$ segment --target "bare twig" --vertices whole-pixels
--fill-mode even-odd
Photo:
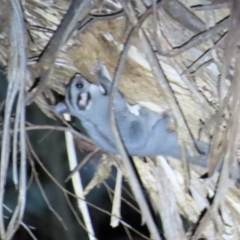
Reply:
[[[67,231],[67,227],[64,221],[61,217],[52,206],[39,180],[35,166],[34,162],[32,158],[32,154],[34,157],[36,154],[29,139],[29,137],[27,137],[28,149],[29,154],[28,152],[29,161],[31,165],[34,177],[37,184],[42,195],[42,196],[46,203],[50,211],[52,211],[52,212],[63,226],[65,230],[66,229]]]
[[[231,64],[231,60],[234,56],[236,51],[236,47],[239,41],[240,35],[239,25],[240,23],[240,19],[239,15],[240,7],[239,1],[235,0],[232,1],[232,6],[231,13],[229,21],[229,29],[226,38],[226,44],[224,52],[224,60],[222,68],[220,81],[219,88],[219,98],[221,102],[222,102],[224,98],[227,91],[226,87],[225,80],[228,70],[229,65]]]
[[[31,230],[25,223],[22,222],[20,223],[22,227],[26,230],[33,240],[38,240],[35,236]]]
[[[96,240],[91,218],[88,209],[86,202],[84,201],[85,199],[83,191],[83,188],[81,180],[80,174],[79,172],[72,175],[72,180],[75,193],[77,197],[81,197],[78,200],[78,206],[80,211],[81,211],[85,225],[87,230],[88,236],[90,240]],[[66,143],[68,156],[70,170],[72,170],[76,168],[77,164],[77,160],[75,148],[72,134],[71,133],[66,131],[65,134]],[[70,121],[70,115],[68,114],[64,114],[64,117],[66,121]]]
[[[20,132],[16,131],[18,129],[20,117],[19,111],[16,115],[14,125],[13,142],[13,157],[12,161],[13,165],[13,181],[15,185],[16,189],[17,188],[18,180],[17,163],[18,144],[18,137],[19,133]],[[20,109],[19,106],[18,109]]]
[[[183,45],[176,48],[175,48],[169,52],[159,52],[160,55],[169,57],[173,57],[178,55],[186,51],[191,48],[204,42],[211,38],[222,30],[228,27],[229,25],[229,17],[227,17],[216,25],[208,30],[207,30],[196,35],[187,42],[183,44]]]
[[[42,163],[37,155],[33,150],[32,153],[36,161],[43,170],[52,180],[61,191],[66,195],[68,195],[86,202],[86,204],[95,209],[111,217],[112,215],[111,213],[105,210],[100,208],[93,204],[70,192],[61,185],[47,169]],[[148,238],[132,227],[128,224],[122,220],[120,220],[121,224],[122,224],[130,229],[136,233],[144,239],[150,240]],[[114,216],[117,217],[119,216]]]
[[[92,140],[86,136],[80,133],[74,129],[70,127],[55,126],[49,125],[32,125],[27,124],[30,125],[25,128],[27,131],[40,130],[50,130],[61,131],[63,132],[68,131],[72,133],[75,137],[83,140],[91,144],[93,144]],[[13,133],[13,131],[11,130],[9,130],[9,133]],[[0,134],[3,134],[3,131],[0,131]],[[20,131],[20,129],[17,130]]]
[[[79,164],[74,168],[66,179],[65,182],[69,181],[70,178],[78,171],[92,158],[99,150],[99,148],[97,148],[92,152],[91,152],[82,160],[80,164]]]
[[[206,30],[206,26],[204,22],[199,18],[182,3],[180,1],[176,0],[169,0],[165,2],[163,6],[164,9],[169,15],[183,26],[188,29],[196,33],[202,32],[202,31]]]
[[[33,155],[34,158],[39,165],[43,170],[56,185],[64,194],[68,194],[68,195],[86,202],[88,205],[98,210],[99,211],[104,213],[110,216],[111,216],[111,213],[100,208],[90,203],[83,199],[82,199],[66,189],[59,183],[56,179],[48,170],[43,164],[37,155],[34,151],[31,151]],[[64,130],[67,131],[68,131],[68,129]]]
[[[4,118],[4,122],[3,137],[1,149],[1,166],[0,173],[1,177],[0,182],[0,231],[1,239],[8,240],[6,239],[11,239],[21,222],[25,208],[26,194],[26,161],[25,116],[24,96],[25,86],[25,78],[27,62],[26,59],[25,32],[24,20],[20,1],[10,0],[10,6],[12,10],[10,17],[10,43],[11,41],[10,55],[8,69],[8,74],[9,84],[8,88]],[[20,146],[21,154],[20,156],[19,191],[17,204],[5,233],[3,210],[3,204],[5,185],[9,160],[9,153],[10,149],[9,147],[10,137],[9,133],[10,123],[10,119],[14,101],[16,96],[18,92],[18,98],[16,114],[19,121],[14,125],[15,137],[17,137],[18,128],[20,128]],[[16,140],[14,144],[17,144]]]
[[[148,59],[151,65],[154,74],[159,84],[163,90],[164,96],[165,99],[168,104],[173,112],[175,119],[177,123],[178,129],[180,129],[186,133],[186,139],[187,145],[191,153],[194,151],[195,154],[198,154],[193,150],[195,149],[194,145],[192,141],[192,137],[188,127],[186,124],[184,117],[177,103],[177,101],[168,81],[160,64],[156,56],[153,51],[149,42],[144,32],[142,32],[144,31],[140,32],[140,37]]]
[[[138,231],[134,228],[132,227],[128,224],[122,220],[120,220],[120,223],[125,227],[126,227],[134,232],[144,239],[149,240],[151,239],[148,237],[147,237]]]
[[[4,187],[6,180],[8,166],[9,160],[9,154],[10,148],[9,150],[10,140],[9,132],[10,126],[10,119],[14,101],[16,97],[17,93],[18,90],[16,86],[14,86],[14,81],[16,76],[17,75],[10,71],[11,67],[13,68],[17,68],[17,64],[16,60],[17,56],[14,57],[16,58],[10,60],[12,60],[9,65],[9,70],[8,72],[10,81],[7,93],[7,97],[6,102],[7,103],[4,114],[3,135],[2,139],[1,152],[1,165],[0,174],[1,178],[0,185],[0,228],[1,238],[4,239],[5,231],[4,222],[3,217],[4,219],[2,208],[5,189]],[[17,46],[15,44],[15,46],[13,48]]]
[[[197,88],[193,83],[194,82],[190,74],[188,76],[184,76],[184,75],[185,74],[181,73],[181,69],[182,69],[184,65],[181,58],[175,58],[173,59],[169,58],[168,61],[170,62],[172,66],[174,66],[177,72],[181,78],[182,80],[188,88],[192,95],[196,99],[194,99],[200,106],[201,104],[202,110],[203,108],[205,112],[206,110],[206,114],[212,113],[212,111],[211,107],[207,101],[202,95]],[[162,35],[166,41],[168,46],[170,47],[171,46],[167,38],[163,33]],[[188,70],[185,71],[188,72]]]
[[[127,189],[125,188],[127,187],[122,186],[122,190],[123,190],[126,195],[127,193],[127,196],[135,202],[136,200],[135,201],[134,197],[131,192]],[[115,181],[116,180],[114,176],[112,175],[110,175],[110,178]],[[133,208],[137,211],[140,212],[137,208]]]
[[[198,238],[208,223],[209,220],[215,220],[217,217],[219,205],[224,201],[224,197],[228,189],[229,185],[229,171],[232,160],[233,160],[236,148],[236,144],[238,139],[239,122],[240,114],[240,103],[239,99],[240,83],[239,79],[240,73],[239,67],[240,65],[240,55],[238,54],[236,62],[234,81],[235,87],[233,92],[232,109],[232,113],[231,120],[229,123],[228,127],[227,140],[226,138],[227,144],[227,151],[224,159],[221,173],[219,178],[219,182],[217,186],[217,190],[212,205],[208,210],[201,221],[194,235],[194,239],[198,239]]]
[[[21,222],[20,224],[29,234],[33,240],[37,240],[37,239],[33,233],[32,233],[31,229],[36,229],[34,227],[26,225],[24,222]],[[12,213],[12,211],[9,207],[8,208],[5,204],[4,207],[9,213]]]
[[[121,169],[117,169],[117,174],[115,186],[113,202],[112,207],[112,214],[110,225],[113,227],[115,227],[119,225],[119,220],[121,217],[121,197],[122,179],[122,174],[120,170]],[[118,216],[118,218],[114,217],[117,216]]]
[[[120,197],[121,201],[123,201],[125,203],[135,211],[140,214],[141,214],[140,210],[134,205],[125,198],[121,196]],[[109,193],[111,193],[115,194],[115,189],[113,190],[104,180],[103,183],[105,187],[106,187]],[[122,183],[121,185],[121,192],[124,189]],[[118,180],[117,179],[113,179],[116,180],[115,184],[116,184],[115,186],[120,183],[117,183]],[[120,216],[121,215],[116,215],[120,217],[118,218],[121,219]],[[133,200],[135,200],[134,198]],[[112,217],[114,217],[113,215]]]
[[[158,230],[155,224],[149,208],[145,199],[139,183],[137,179],[136,174],[132,165],[129,159],[125,150],[118,131],[117,128],[114,113],[114,98],[116,94],[118,84],[120,80],[127,56],[128,51],[130,47],[130,40],[131,33],[125,43],[124,49],[121,54],[118,64],[117,70],[116,70],[112,86],[112,90],[110,95],[109,106],[109,111],[110,125],[116,141],[116,145],[122,157],[122,160],[126,170],[127,174],[127,178],[132,191],[137,201],[142,213],[142,216],[146,222],[152,238],[158,240],[162,239],[159,234]],[[128,12],[127,2],[121,1],[124,9],[129,17],[129,18],[133,25],[138,21],[132,21],[132,16]],[[132,33],[134,30],[140,28],[135,26],[135,29],[133,27]],[[136,26],[142,26],[137,24]]]
[[[87,232],[87,230],[83,222],[82,222],[74,208],[73,204],[72,204],[68,195],[66,194],[64,194],[65,197],[68,204],[70,208],[70,209],[74,215],[80,226]]]
[[[67,131],[71,132],[74,136],[84,140],[85,141],[91,143],[93,143],[91,139],[75,130],[75,129],[67,127],[58,126],[44,125],[31,125],[27,127],[26,128],[27,131],[38,130],[48,130],[63,131],[63,132]]]
[[[128,239],[132,239],[130,235],[130,233],[128,229],[130,229],[132,230],[141,236],[145,239],[149,239],[149,237],[145,236],[135,229],[133,229],[127,225],[121,220],[120,213],[119,213],[115,215],[120,217],[118,218],[117,219],[114,215],[115,210],[113,208],[118,208],[118,204],[120,204],[120,200],[124,202],[134,210],[138,213],[140,214],[141,213],[137,207],[133,206],[130,202],[121,196],[119,195],[120,196],[116,196],[117,200],[117,204],[115,206],[113,197],[113,193],[115,196],[116,193],[116,185],[114,192],[113,189],[104,181],[103,183],[107,190],[110,198],[113,203],[112,209],[112,214],[111,220],[115,218],[115,220],[116,222],[121,223],[125,230],[127,234],[130,238]],[[117,192],[122,190],[122,183],[121,186],[117,186],[118,189]],[[115,211],[120,211],[120,205],[119,205],[119,209]],[[118,180],[117,182],[116,180],[116,184],[119,184]],[[122,174],[120,171],[118,172],[121,174]],[[113,227],[115,226],[110,225]],[[118,195],[118,193],[116,194]],[[114,199],[115,197],[114,195]]]
[[[202,5],[196,5],[190,7],[195,11],[213,10],[225,8],[230,8],[232,3],[232,2],[233,1],[229,0],[228,1],[220,3],[214,3]]]
[[[117,18],[125,15],[124,10],[123,12],[122,10],[115,13],[104,15],[96,15],[90,14],[83,19],[83,20],[78,23],[75,32],[72,34],[79,34],[86,30],[89,26],[98,21],[108,20]]]

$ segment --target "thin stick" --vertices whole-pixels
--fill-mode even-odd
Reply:
[[[6,106],[4,118],[4,124],[2,146],[1,163],[0,176],[1,174],[0,185],[0,231],[1,239],[7,240],[12,238],[12,237],[18,228],[22,220],[25,207],[26,197],[26,160],[25,125],[25,109],[24,102],[25,80],[27,62],[26,58],[25,33],[24,19],[20,1],[10,0],[10,7],[12,11],[10,25],[10,41],[11,45],[8,69],[8,75],[9,83],[6,102]],[[18,96],[17,111],[19,122],[19,124],[15,124],[14,135],[17,136],[18,127],[20,127],[20,147],[21,151],[20,162],[20,174],[19,191],[17,204],[9,224],[6,232],[5,233],[3,210],[3,203],[8,164],[9,163],[10,139],[9,131],[10,125],[10,119],[14,101],[16,97],[17,92],[19,92]]]
[[[90,14],[81,21],[78,24],[76,28],[77,30],[74,31],[74,35],[82,33],[84,31],[88,28],[94,23],[100,21],[106,20],[115,19],[117,18],[125,15],[124,11],[121,10],[115,13],[104,15],[96,15]]]
[[[14,125],[13,142],[13,157],[12,161],[13,169],[13,184],[14,182],[16,189],[18,184],[18,178],[17,165],[17,161],[18,145],[18,139],[19,131],[15,131],[19,128],[20,115],[19,110],[19,100],[18,102],[18,112],[16,114]]]
[[[87,232],[87,230],[84,224],[79,217],[73,206],[73,205],[70,200],[69,196],[66,194],[64,194],[65,197],[68,204],[70,208],[70,209],[74,215],[77,221],[82,228]]]
[[[86,136],[80,133],[74,129],[69,127],[56,126],[46,125],[30,125],[24,129],[28,131],[39,130],[48,130],[63,131],[63,132],[68,131],[70,132],[77,137],[84,140],[85,141],[89,143],[93,144],[92,140]],[[11,130],[9,130],[9,133],[13,133],[13,131]],[[3,134],[3,131],[0,131],[0,134]],[[17,130],[20,131],[20,129]]]
[[[40,191],[42,195],[42,196],[46,203],[50,211],[52,211],[52,212],[63,226],[66,231],[68,229],[64,221],[54,208],[52,206],[44,190],[38,177],[38,176],[33,159],[32,160],[32,155],[34,155],[36,154],[33,148],[28,136],[27,135],[28,151],[29,152],[28,154],[29,160],[32,168],[33,174],[34,177]]]
[[[72,180],[73,186],[76,196],[81,198],[82,199],[78,199],[78,206],[82,214],[83,218],[88,234],[89,239],[92,240],[96,240],[96,239],[90,215],[88,209],[88,207],[85,201],[85,197],[83,192],[83,188],[81,180],[80,173],[76,173],[72,176]],[[74,170],[77,165],[77,159],[76,154],[73,137],[71,133],[66,131],[65,134],[66,143],[68,156],[70,170]],[[65,114],[63,115],[66,121],[70,121],[70,116],[69,114]]]
[[[74,168],[66,179],[65,182],[68,182],[70,178],[72,178],[73,175],[78,171],[85,165],[87,161],[90,161],[88,160],[92,158],[92,156],[94,156],[99,150],[99,148],[96,148],[93,152],[89,153],[81,162],[80,164],[79,164]]]
[[[119,220],[121,217],[121,197],[122,179],[122,174],[119,168],[117,168],[117,173],[115,186],[113,202],[112,207],[112,215],[111,219],[110,224],[112,227],[117,227],[119,224]],[[114,216],[118,216],[117,218]]]
[[[125,44],[119,60],[118,65],[113,81],[112,88],[109,101],[109,115],[110,125],[115,138],[116,145],[118,150],[121,155],[123,163],[125,167],[129,184],[142,213],[142,216],[146,222],[152,238],[155,240],[159,240],[161,239],[156,225],[151,214],[150,210],[143,193],[139,182],[138,181],[136,174],[128,156],[125,150],[118,131],[117,129],[116,122],[114,114],[114,99],[117,92],[117,87],[121,77],[125,63],[127,58],[127,54],[130,48],[130,40],[129,40],[132,35],[130,34]],[[124,9],[127,13],[128,9],[127,5],[128,3],[124,1],[121,1]],[[135,27],[131,32],[137,31],[141,25],[137,23]],[[132,16],[128,14],[130,20],[134,24],[138,21],[132,21]]]
[[[227,8],[229,8],[232,2],[233,1],[229,0],[228,1],[220,3],[214,3],[202,5],[197,5],[191,6],[191,10],[192,9],[195,11],[213,10]]]
[[[37,239],[34,235],[30,229],[30,228],[34,229],[34,227],[26,225],[24,222],[21,222],[20,225],[23,226],[23,227],[29,234],[32,238],[33,240],[37,240]],[[8,207],[6,205],[2,206],[10,213],[12,214],[13,211]]]
[[[200,235],[204,230],[210,220],[216,218],[218,213],[218,208],[219,206],[225,198],[223,197],[225,196],[229,186],[229,175],[230,165],[234,156],[236,148],[236,144],[238,141],[238,134],[240,126],[239,122],[240,114],[240,103],[239,99],[240,83],[239,79],[240,73],[239,67],[240,65],[240,54],[238,54],[236,61],[235,71],[234,78],[235,87],[233,91],[232,109],[232,113],[231,120],[228,125],[227,144],[227,152],[224,159],[221,174],[220,174],[215,196],[212,205],[205,214],[202,219],[192,239],[198,239]]]
[[[122,202],[123,202],[133,209],[135,211],[140,214],[141,214],[140,210],[138,208],[125,198],[121,196],[121,198],[120,196]],[[114,193],[115,189],[114,191],[104,180],[103,183],[107,189],[109,193],[115,194]],[[122,185],[121,186],[121,190],[122,190],[124,189]],[[116,180],[115,183],[116,181],[115,185],[116,184],[115,186],[118,184]],[[133,199],[134,201],[136,200],[134,199]]]
[[[48,130],[63,131],[68,131],[70,132],[77,137],[86,141],[93,144],[92,140],[86,136],[80,133],[74,129],[72,128],[59,126],[43,125],[33,125],[26,127],[27,132],[28,131],[37,130],[46,130],[50,129]],[[0,132],[1,134],[1,130]]]
[[[22,222],[20,223],[22,227],[26,230],[33,240],[38,240],[30,229],[25,223]]]
[[[218,23],[213,27],[208,30],[207,30],[196,35],[188,41],[181,46],[175,48],[169,52],[159,52],[160,55],[168,57],[173,57],[178,55],[188,50],[193,47],[202,43],[210,39],[215,35],[217,34],[222,30],[228,27],[230,22],[229,19],[229,17],[225,18],[225,19]]]

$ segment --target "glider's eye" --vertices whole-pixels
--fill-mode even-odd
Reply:
[[[76,84],[76,87],[79,89],[83,88],[83,83],[80,81],[79,80]]]

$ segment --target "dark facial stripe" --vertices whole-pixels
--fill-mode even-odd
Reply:
[[[73,105],[72,98],[71,88],[69,92],[68,90],[68,99],[71,105]]]
[[[67,93],[68,100],[72,107],[73,103],[72,95],[71,91],[71,87],[76,78],[76,75],[74,75],[71,79],[67,86],[68,95]]]

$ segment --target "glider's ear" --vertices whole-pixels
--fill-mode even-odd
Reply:
[[[69,113],[69,111],[65,102],[61,102],[57,104],[54,109],[54,113],[57,115],[59,115],[65,113]]]

